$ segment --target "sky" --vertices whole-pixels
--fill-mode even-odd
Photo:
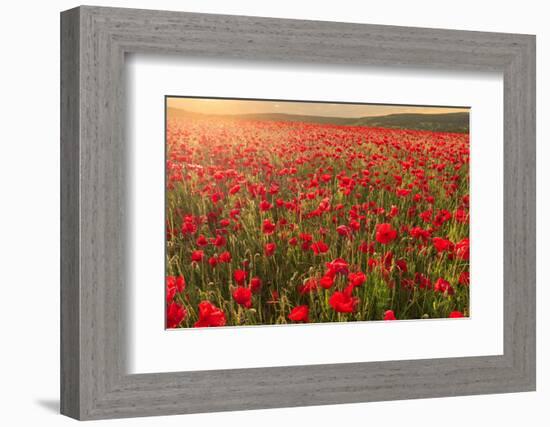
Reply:
[[[391,114],[406,113],[437,114],[460,112],[468,112],[470,108],[442,107],[410,106],[388,105],[356,104],[320,103],[303,102],[240,100],[233,99],[229,100],[208,98],[172,98],[167,98],[167,106],[193,112],[205,114],[244,114],[277,113],[334,117],[356,117],[379,116]]]

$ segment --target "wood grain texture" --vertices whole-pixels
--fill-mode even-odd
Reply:
[[[61,389],[62,413],[78,419],[94,419],[313,405],[535,390],[535,36],[325,22],[92,7],[85,6],[62,13],[62,142],[62,267],[62,368]],[[126,370],[125,294],[130,276],[126,257],[129,234],[124,225],[127,207],[127,147],[124,135],[125,108],[124,56],[129,53],[174,54],[179,56],[244,60],[285,61],[295,64],[317,63],[326,66],[359,67],[363,65],[497,71],[504,74],[504,355],[498,356],[210,371],[129,375]]]
[[[79,277],[79,164],[79,98],[80,94],[79,77],[79,10],[72,10],[65,13],[61,21],[61,107],[60,115],[61,119],[60,137],[61,136],[60,162],[62,166],[61,183],[61,243],[61,338],[61,372],[60,382],[61,390],[61,412],[73,417],[78,417],[80,412],[80,387],[79,376],[80,372],[79,341],[80,298]]]

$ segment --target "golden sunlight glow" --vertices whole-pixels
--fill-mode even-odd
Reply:
[[[357,117],[380,116],[392,114],[410,113],[431,114],[440,114],[460,112],[468,112],[470,108],[462,107],[438,107],[399,105],[352,104],[309,102],[297,102],[276,100],[250,100],[167,97],[167,107],[180,109],[190,112],[205,114],[228,115],[253,114],[275,113],[332,117]]]

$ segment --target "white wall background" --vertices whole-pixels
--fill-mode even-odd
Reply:
[[[58,414],[59,298],[59,11],[76,6],[79,2],[58,0],[49,2],[29,1],[3,3],[0,27],[3,54],[0,66],[0,197],[0,324],[1,332],[0,420],[3,425],[65,426],[75,422]],[[548,259],[549,226],[543,221],[549,214],[549,188],[550,168],[542,169],[550,160],[548,147],[542,143],[550,137],[550,126],[543,120],[550,115],[548,77],[550,73],[550,29],[544,2],[534,0],[512,1],[388,1],[382,2],[290,0],[265,1],[243,0],[212,0],[97,1],[97,5],[324,20],[537,34],[538,114],[538,290],[537,316],[538,326],[538,392],[527,393],[270,410],[108,421],[108,425],[125,426],[169,425],[232,426],[358,425],[407,426],[411,427],[497,425],[501,427],[523,425],[547,425],[550,420],[549,315],[545,310],[550,292],[544,286],[550,276],[543,268]]]

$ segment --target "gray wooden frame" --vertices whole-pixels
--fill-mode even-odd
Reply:
[[[84,6],[61,13],[61,413],[79,419],[95,419],[313,405],[535,390],[535,36],[506,34],[217,15],[93,7]],[[127,274],[125,212],[126,177],[124,126],[124,67],[125,53],[173,53],[182,56],[272,60],[323,64],[413,66],[457,70],[486,70],[503,72],[504,80],[504,355],[496,356],[189,372],[128,375],[125,370],[126,329],[124,299]]]

